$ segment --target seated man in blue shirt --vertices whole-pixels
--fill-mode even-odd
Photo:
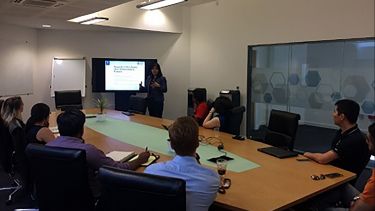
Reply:
[[[169,128],[169,135],[171,147],[177,153],[173,160],[162,163],[153,164],[145,169],[145,173],[153,174],[177,178],[184,179],[186,182],[186,211],[207,211],[209,207],[215,199],[220,183],[219,176],[215,171],[204,167],[199,164],[196,159],[196,150],[199,145],[198,135],[199,133],[199,129],[198,125],[194,119],[190,117],[179,117]]]

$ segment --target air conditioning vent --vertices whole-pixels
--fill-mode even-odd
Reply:
[[[33,7],[48,8],[54,8],[59,7],[64,5],[64,2],[53,0],[12,0],[13,3],[22,6],[29,6]]]

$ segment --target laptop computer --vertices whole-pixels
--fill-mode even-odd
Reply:
[[[276,147],[267,147],[263,148],[258,148],[257,150],[264,153],[280,158],[280,159],[285,158],[298,156],[298,153],[296,152],[290,151]]]

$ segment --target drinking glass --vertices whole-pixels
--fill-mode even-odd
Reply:
[[[214,133],[214,137],[216,138],[220,137],[219,136],[220,131],[219,133],[220,129],[219,127],[215,127],[214,129],[213,127]]]
[[[227,160],[223,159],[219,159],[216,161],[218,174],[220,175],[220,185],[222,188],[224,180],[224,176],[226,172],[227,162]]]

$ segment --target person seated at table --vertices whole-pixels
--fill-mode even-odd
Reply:
[[[198,123],[201,127],[203,123],[203,122],[209,111],[209,108],[206,102],[205,97],[205,90],[203,89],[195,89],[193,92],[194,113],[194,118]]]
[[[368,163],[370,156],[369,151],[364,134],[361,132],[356,123],[358,118],[360,108],[357,102],[347,99],[336,101],[335,105],[335,109],[332,115],[335,124],[340,127],[335,136],[332,142],[330,150],[324,153],[314,153],[308,152],[304,153],[304,156],[322,164],[330,164],[343,169],[350,171],[359,175]]]
[[[351,184],[347,184],[343,186],[329,192],[323,194],[315,199],[312,203],[313,205],[309,208],[313,210],[338,211],[343,210],[358,211],[375,211],[375,168],[372,169],[372,174],[368,180],[362,193],[361,193],[355,188]],[[372,155],[375,155],[375,123],[372,123],[368,128],[367,142],[369,150]],[[338,203],[340,206],[336,206]]]
[[[58,115],[57,119],[57,123],[60,136],[54,140],[47,143],[46,146],[57,147],[69,148],[76,149],[81,149],[86,151],[86,158],[89,170],[89,180],[92,191],[94,197],[98,197],[100,195],[99,188],[99,184],[97,179],[95,175],[101,166],[110,166],[119,168],[123,169],[134,170],[147,161],[150,155],[149,152],[144,152],[140,153],[138,158],[133,161],[129,162],[118,162],[108,157],[100,150],[93,145],[84,143],[83,136],[84,132],[85,114],[79,110],[73,109],[64,112]]]
[[[34,143],[45,144],[55,139],[55,137],[51,130],[49,128],[49,122],[50,110],[49,106],[43,103],[37,103],[32,107],[31,111],[31,115],[29,119],[27,120],[25,130],[26,135],[26,139],[28,143]]]
[[[20,96],[15,96],[6,99],[2,105],[1,114],[2,123],[5,128],[3,132],[7,133],[11,139],[12,143],[11,151],[6,153],[11,156],[14,171],[20,176],[20,180],[22,185],[23,193],[29,193],[32,189],[30,173],[29,169],[27,156],[24,152],[27,144],[24,131],[25,125],[22,119],[22,113],[24,108],[24,104]]]
[[[22,114],[24,106],[23,102],[21,97],[17,96],[13,97],[11,97],[6,99],[3,104],[2,106],[1,113],[1,118],[3,122],[4,125],[8,131],[10,135],[17,135],[16,139],[21,141],[19,142],[21,143],[13,143],[16,152],[16,157],[20,156],[22,157],[18,158],[23,160],[26,159],[26,155],[22,155],[25,153],[23,153],[26,147],[26,143],[24,137],[24,131],[25,125],[22,119]],[[22,136],[23,137],[18,137],[18,136]]]
[[[191,117],[179,117],[169,128],[169,136],[171,147],[177,153],[173,160],[162,163],[159,163],[151,165],[145,169],[145,173],[146,173],[183,179],[186,181],[186,211],[207,211],[209,207],[215,199],[219,186],[219,175],[214,171],[199,165],[196,159],[196,150],[199,145],[198,135],[199,131],[199,127],[195,120]]]
[[[223,96],[219,96],[219,97],[215,99],[213,106],[203,122],[203,127],[211,129],[212,128],[219,128],[221,132],[222,131],[227,132],[229,129],[229,121],[230,111],[233,107],[231,100],[228,98]]]

